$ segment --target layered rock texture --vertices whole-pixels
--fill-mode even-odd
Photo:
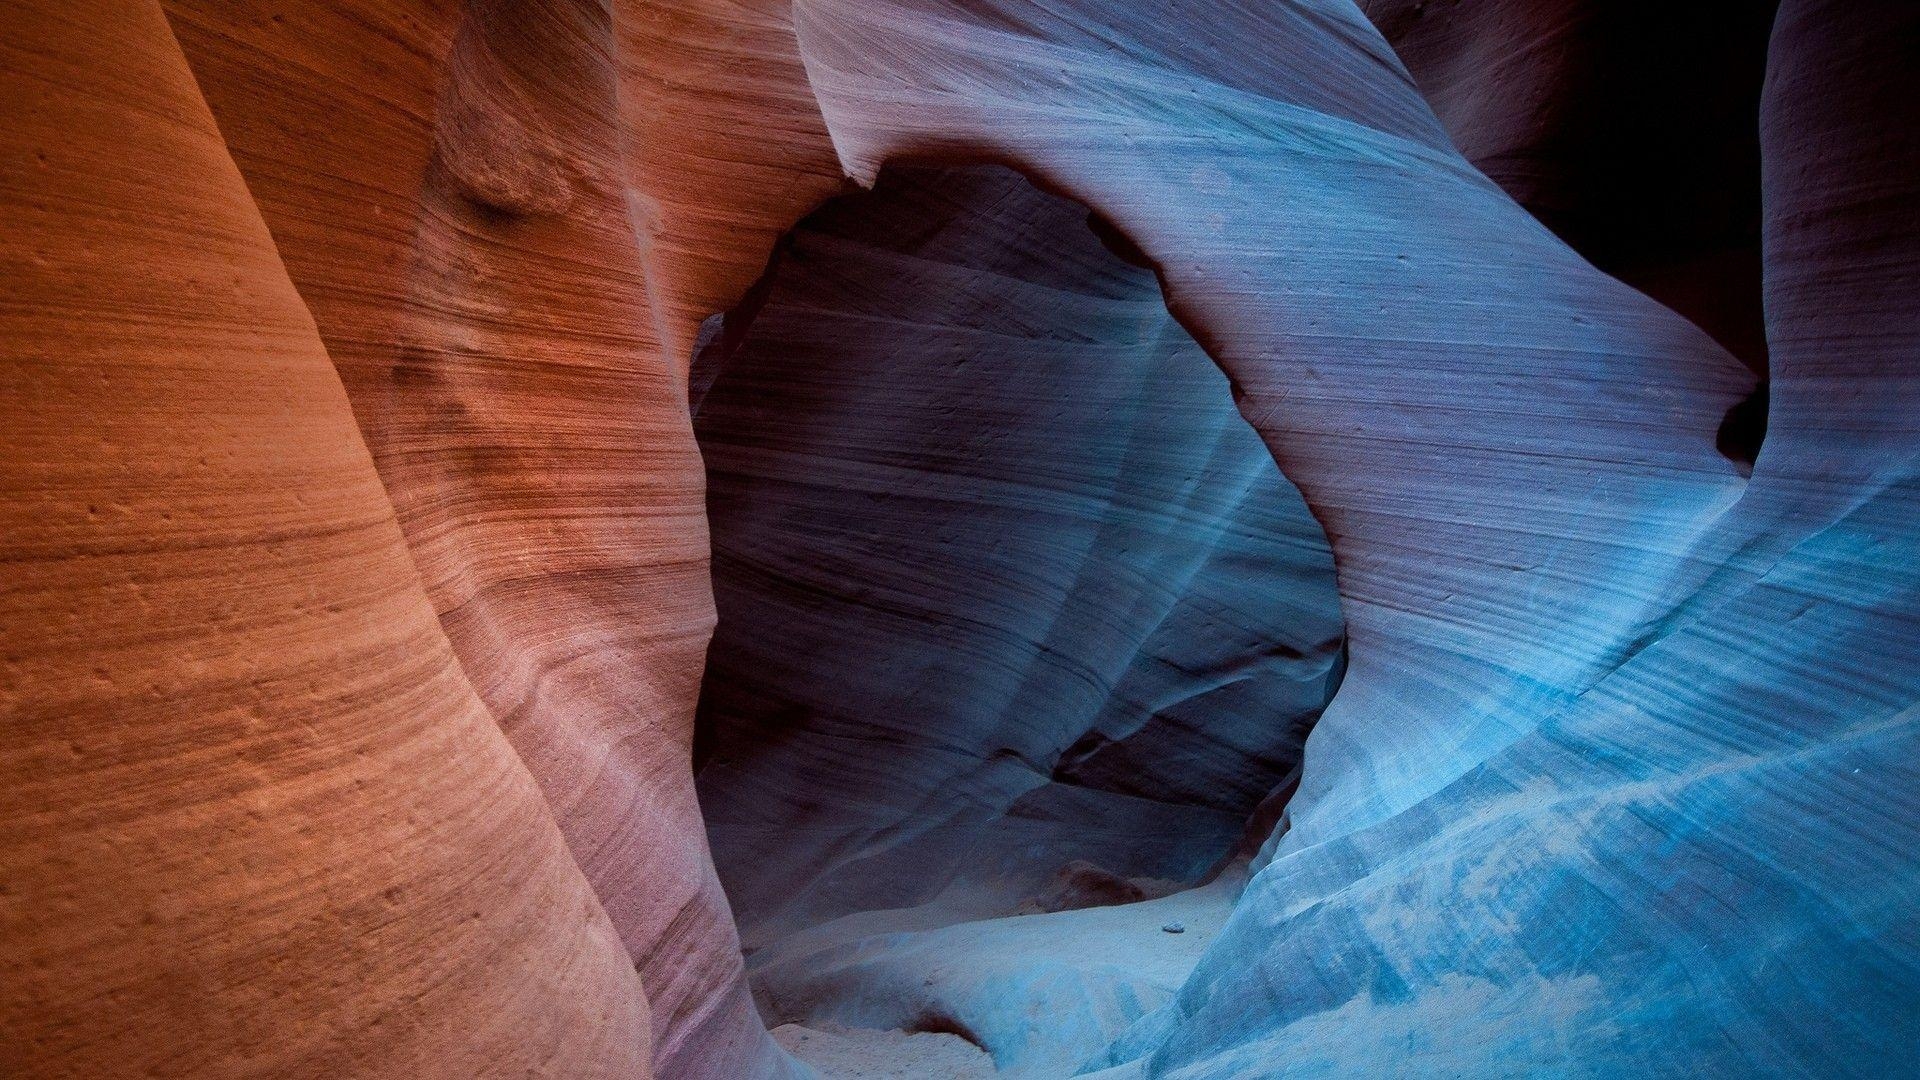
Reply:
[[[477,0],[440,3],[15,0],[0,25],[0,1075],[770,1077],[864,1069],[980,1071],[952,1035],[1026,1076],[1911,1075],[1920,1007],[1920,9],[1899,0],[1690,5],[1353,0]]]
[[[647,1000],[605,908],[576,863],[534,778],[475,691],[429,602],[327,351],[159,9],[136,4],[82,13],[54,4],[9,8],[0,41],[10,128],[4,192],[4,482],[4,792],[0,827],[1,1069],[9,1076],[642,1075],[649,1057]]]

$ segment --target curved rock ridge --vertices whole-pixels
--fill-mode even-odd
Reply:
[[[1350,630],[1351,669],[1311,737],[1291,823],[1179,998],[1104,1055],[1118,1075],[1352,1074],[1414,1060],[1443,1071],[1506,1073],[1572,1061],[1595,1073],[1835,1068],[1898,1072],[1915,1023],[1913,781],[1905,749],[1916,735],[1910,419],[1900,358],[1909,340],[1913,129],[1871,126],[1912,78],[1912,13],[1897,5],[1784,4],[1772,45],[1766,113],[1768,303],[1778,415],[1749,485],[1713,451],[1714,427],[1751,383],[1705,335],[1575,257],[1462,161],[1423,117],[1409,80],[1353,9],[1331,4],[1212,11],[1200,36],[1220,47],[1199,61],[1163,44],[1182,15],[1170,6],[1051,6],[1045,19],[1010,24],[1000,3],[962,14],[938,5],[801,0],[795,25],[835,143],[856,176],[894,157],[932,153],[1013,162],[1111,216],[1162,269],[1172,303],[1237,383],[1245,410],[1331,535]],[[1841,311],[1860,339],[1812,316],[1812,264],[1855,288]],[[1815,107],[1794,79],[1844,54],[1852,80]],[[1221,67],[1264,74],[1261,95],[1212,76]],[[1283,23],[1292,48],[1262,50]]]
[[[1295,840],[1305,844],[1408,808],[1508,741],[1618,665],[1716,563],[1693,550],[1744,488],[1740,475],[1713,449],[1712,432],[1752,380],[1701,332],[1580,260],[1455,154],[1380,39],[1357,17],[1320,24],[1233,8],[1219,14],[1222,50],[1200,62],[1263,74],[1271,96],[1251,96],[1156,48],[1176,14],[1140,4],[1126,14],[1086,14],[1053,36],[1144,54],[1137,65],[1083,62],[1051,40],[968,23],[903,2],[861,11],[818,0],[796,7],[797,28],[830,124],[856,175],[892,156],[965,148],[1013,160],[1112,217],[1161,267],[1172,304],[1229,373],[1246,413],[1321,520],[1334,544],[1353,654],[1346,682],[1309,747],[1309,815],[1294,814]],[[1368,74],[1332,103],[1322,72],[1360,68]],[[1037,68],[1065,66],[1072,76],[1048,103]],[[942,43],[905,69],[904,35]],[[1255,44],[1282,32],[1299,46],[1278,54]],[[1352,767],[1313,770],[1316,749]],[[1096,168],[1126,152],[1128,170]],[[1200,104],[1169,111],[1174,94]],[[1198,153],[1192,130],[1212,135]]]
[[[839,166],[800,61],[786,0],[616,0],[613,6],[620,67],[630,204],[639,226],[663,348],[683,372],[692,357],[698,327],[705,318],[733,307],[761,273],[777,237],[819,203],[851,186]]]
[[[575,864],[533,779],[474,693],[430,607],[337,376],[157,5],[17,3],[0,13],[0,95],[9,122],[0,174],[0,432],[0,778],[0,1073],[13,1077],[648,1076],[648,1013],[638,979],[606,912]]]
[[[664,1075],[732,1078],[785,1072],[744,991],[731,918],[709,862],[688,762],[692,715],[712,615],[700,465],[684,405],[684,364],[699,317],[728,302],[729,272],[750,282],[778,231],[800,212],[713,197],[778,160],[784,180],[828,152],[817,126],[731,154],[708,138],[706,112],[768,112],[805,90],[788,32],[784,65],[775,43],[784,12],[721,4],[696,7],[544,0],[429,6],[318,2],[255,6],[183,0],[166,8],[291,274],[337,364],[426,586],[465,671],[541,786],[569,845],[639,967],[656,1020],[655,1059]],[[741,54],[761,73],[717,98],[704,92]],[[780,197],[808,200],[811,181],[783,184]],[[757,212],[775,217],[760,237],[749,225]]]
[[[702,654],[712,621],[699,462],[684,409],[685,344],[705,311],[730,303],[727,274],[751,281],[774,238],[801,210],[686,201],[685,193],[758,169],[813,170],[822,191],[840,182],[816,115],[787,142],[760,141],[750,154],[701,153],[702,167],[649,172],[631,145],[712,103],[696,88],[736,54],[756,60],[763,75],[731,97],[789,108],[805,86],[790,39],[777,49],[785,9],[680,5],[666,26],[658,5],[568,2],[443,4],[416,8],[370,3],[225,4],[166,3],[164,18],[209,104],[277,250],[339,371],[422,578],[465,674],[532,773],[641,975],[654,1008],[654,1057],[668,1075],[735,1077],[789,1072],[745,995],[731,920],[707,856],[686,756]],[[113,20],[102,25],[102,54],[145,47]],[[670,251],[706,247],[706,260],[680,270]],[[10,12],[10,20],[37,27],[51,16],[39,8]],[[781,197],[813,201],[803,185],[781,185]],[[630,1032],[615,1071],[646,1039]],[[468,1075],[465,1057],[450,1057],[448,1075]]]
[[[1342,632],[1330,554],[1319,528],[1233,405],[1227,381],[1167,312],[1152,273],[1108,251],[1082,205],[1042,193],[1008,169],[891,171],[872,193],[836,200],[790,233],[765,284],[695,362],[712,385],[699,401],[695,428],[707,462],[719,628],[710,651],[702,708],[701,795],[716,858],[750,947],[851,912],[926,906],[925,925],[1090,900],[1141,895],[1128,878],[1189,885],[1221,864],[1260,801],[1297,768],[1303,736],[1336,684]]]

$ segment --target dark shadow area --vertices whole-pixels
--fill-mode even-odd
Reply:
[[[892,169],[874,190],[830,202],[782,240],[764,278],[735,311],[708,321],[689,389],[708,473],[717,627],[695,728],[695,763],[714,856],[749,950],[864,912],[910,912],[914,928],[1144,899],[1203,882],[1245,846],[1251,822],[1296,775],[1304,741],[1342,670],[1343,632],[1327,539],[1234,405],[1226,379],[1169,314],[1146,258],[1105,220],[1001,167]]]
[[[1716,446],[1721,453],[1739,466],[1745,474],[1750,475],[1766,435],[1770,397],[1769,382],[1761,381],[1751,393],[1729,409],[1716,434]]]
[[[1391,43],[1466,157],[1593,264],[1689,318],[1762,378],[1769,369],[1761,284],[1760,103],[1777,0],[1715,0],[1686,4],[1639,0],[1364,0],[1360,6]]]

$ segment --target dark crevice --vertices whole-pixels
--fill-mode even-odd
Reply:
[[[1750,475],[1765,438],[1768,421],[1770,384],[1763,380],[1744,398],[1729,409],[1716,434],[1716,446],[1720,453],[1738,465],[1743,475]]]
[[[783,1002],[783,1018],[871,1016],[875,1026],[993,1041],[952,1021],[953,1010],[876,1011],[862,987],[911,953],[913,932],[863,946],[865,919],[955,929],[993,918],[1135,904],[1200,886],[1260,841],[1296,782],[1304,742],[1344,664],[1344,636],[1327,537],[1237,407],[1231,384],[1168,307],[1152,260],[1107,219],[1002,167],[889,169],[872,190],[829,201],[781,240],[764,276],[738,307],[703,327],[688,394],[708,472],[717,625],[695,722],[693,758],[713,856],[752,955],[757,996]],[[840,944],[861,956],[860,970],[821,988],[792,957]]]

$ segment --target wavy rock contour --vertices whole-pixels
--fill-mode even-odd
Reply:
[[[857,0],[18,3],[0,11],[0,568],[0,1071],[19,1076],[803,1076],[765,1024],[795,1017],[968,1035],[1010,1073],[1188,1078],[1373,1072],[1903,1075],[1920,1026],[1916,429],[1920,235],[1920,15],[1896,0],[1783,0],[1722,11],[1565,2]],[[733,312],[696,370],[702,320]],[[1342,625],[1347,668],[1323,700]]]

